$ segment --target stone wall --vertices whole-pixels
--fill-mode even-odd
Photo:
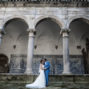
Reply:
[[[80,8],[74,7],[75,8],[71,7],[34,7],[6,7],[2,6],[1,8],[0,6],[0,29],[5,31],[6,33],[6,34],[2,36],[2,42],[0,46],[0,54],[5,54],[8,58],[9,59],[8,63],[10,63],[14,60],[16,61],[19,59],[14,59],[10,56],[13,54],[18,55],[24,54],[23,55],[27,54],[28,37],[28,33],[27,30],[29,30],[33,29],[37,32],[35,38],[34,51],[34,55],[59,55],[59,56],[63,54],[62,51],[62,37],[60,34],[60,30],[64,28],[70,29],[71,30],[69,38],[71,40],[69,41],[70,55],[76,56],[70,60],[77,61],[73,63],[78,63],[79,65],[80,66],[82,58],[80,57],[79,56],[77,60],[77,55],[82,55],[81,49],[85,48],[85,41],[86,37],[89,38],[89,25],[88,27],[89,21],[89,8],[84,8],[78,7]],[[48,20],[49,21],[45,20],[42,23],[41,19],[42,20],[47,18],[51,18],[52,21]],[[74,20],[79,18],[83,18],[83,20],[80,20],[72,22]],[[62,58],[61,56],[59,60],[61,64],[59,65],[62,65]],[[60,67],[60,72],[61,74],[62,67]],[[19,22],[16,18],[19,18],[20,20]],[[84,73],[80,71],[76,73]],[[33,58],[34,61],[32,61],[38,64]],[[8,20],[10,22],[7,24]],[[26,61],[26,58],[23,59]],[[53,58],[52,56],[51,60]],[[19,63],[19,62],[20,61],[16,62]],[[54,68],[53,72],[55,70]],[[54,74],[54,72],[51,73]],[[39,59],[41,58],[40,56]],[[75,69],[78,71],[76,68]],[[38,59],[37,61],[39,61]],[[56,61],[56,58],[55,59]]]

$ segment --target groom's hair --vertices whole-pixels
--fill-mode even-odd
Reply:
[[[45,61],[48,61],[46,60],[48,59],[44,58]]]

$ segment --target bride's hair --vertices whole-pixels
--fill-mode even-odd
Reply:
[[[41,58],[40,62],[42,65],[43,60]]]

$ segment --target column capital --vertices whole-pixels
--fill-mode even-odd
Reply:
[[[62,30],[61,28],[60,34],[64,36],[68,36],[71,30],[69,29],[63,28]]]
[[[0,31],[0,35],[4,35],[5,33],[5,31],[1,30]]]
[[[29,36],[34,37],[36,33],[36,31],[32,29],[30,29],[29,31],[28,29],[29,35]]]

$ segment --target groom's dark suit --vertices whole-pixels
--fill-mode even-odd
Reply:
[[[45,72],[46,82],[46,86],[48,86],[48,77],[50,70],[50,62],[48,61],[46,61],[44,67],[46,68]]]

